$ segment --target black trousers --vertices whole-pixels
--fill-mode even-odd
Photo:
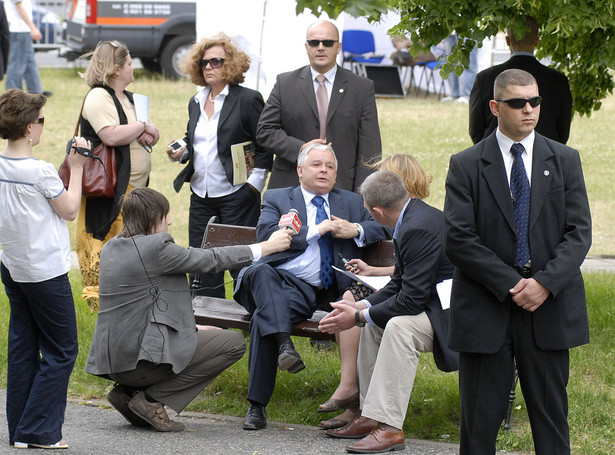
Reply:
[[[256,226],[260,213],[261,200],[259,194],[250,185],[246,184],[237,191],[222,197],[214,198],[206,197],[202,198],[191,192],[189,219],[189,246],[197,248],[201,247],[204,233],[209,219],[213,216],[218,217],[218,223],[242,226]],[[221,298],[225,298],[224,279],[224,272],[200,275],[202,288],[197,294]],[[236,277],[238,270],[232,270],[231,274]],[[189,279],[192,283],[193,276]]]
[[[460,439],[460,455],[494,455],[496,451],[496,437],[504,418],[516,363],[521,387],[529,415],[536,455],[570,455],[569,430],[567,416],[568,411],[567,386],[569,375],[569,350],[546,351],[536,346],[532,321],[532,313],[522,309],[509,299],[511,307],[511,317],[504,344],[497,352],[488,354],[460,352],[459,380],[461,404]]]

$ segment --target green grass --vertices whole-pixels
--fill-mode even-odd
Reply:
[[[570,426],[574,454],[615,454],[615,356],[613,346],[615,335],[615,274],[592,273],[586,277],[592,344],[571,350],[570,409]],[[467,130],[467,105],[442,104],[432,99],[378,99],[378,106],[384,153],[412,153],[434,178],[428,203],[442,209],[444,198],[444,184],[450,155],[471,145]],[[615,96],[604,100],[602,109],[590,118],[574,118],[569,144],[581,152],[594,223],[594,240],[590,254],[615,254],[615,219],[608,214],[615,212],[615,145],[608,135],[615,109]],[[137,70],[136,80],[128,89],[151,96],[151,118],[161,131],[161,145],[154,147],[151,186],[165,194],[171,202],[171,233],[180,245],[187,245],[189,190],[186,186],[178,195],[172,188],[172,182],[180,167],[168,161],[163,145],[183,135],[187,119],[187,101],[196,89],[187,81],[169,82]],[[270,419],[292,423],[315,424],[324,416],[315,412],[317,405],[328,398],[339,382],[339,361],[336,351],[318,351],[305,339],[297,339],[296,344],[308,367],[298,375],[279,374],[275,392],[267,413]],[[432,356],[428,354],[422,357],[404,428],[408,437],[458,442],[459,402],[456,373],[443,374],[435,368]],[[82,100],[88,88],[73,69],[42,69],[41,74],[45,88],[54,92],[44,109],[46,120],[41,144],[35,148],[35,156],[59,165],[63,159],[66,141],[72,134]],[[70,274],[76,304],[80,342],[80,352],[70,383],[69,394],[86,399],[104,397],[111,386],[109,382],[83,373],[96,320],[80,297],[81,287],[78,271],[73,270]],[[220,376],[188,409],[242,416],[247,408],[245,400],[247,381],[247,355]],[[513,416],[513,429],[499,436],[499,449],[531,452],[532,442],[525,407],[519,390]],[[9,309],[4,289],[0,286],[0,386],[6,386],[6,344]],[[72,237],[75,223],[68,223]]]
[[[586,285],[591,335],[591,344],[571,350],[571,374],[569,388],[571,440],[574,454],[605,455],[615,453],[615,356],[612,341],[615,337],[615,274],[591,273],[586,275]],[[295,375],[279,373],[275,391],[268,409],[269,419],[291,423],[314,425],[328,416],[315,412],[317,406],[328,398],[339,382],[339,360],[335,346],[332,350],[317,350],[306,338],[295,338],[295,343],[307,366],[305,371]],[[421,358],[404,428],[407,437],[453,442],[458,442],[459,399],[456,373],[443,373],[436,369],[431,353]],[[248,382],[246,354],[242,359],[223,373],[189,406],[188,410],[239,416],[243,416],[247,408],[245,399]],[[85,399],[105,397],[111,386],[109,381],[86,374],[84,369],[96,321],[96,315],[91,315],[85,302],[79,299],[81,287],[77,270],[72,270],[70,276],[76,303],[80,345],[80,352],[69,384],[69,395]],[[531,452],[533,446],[525,404],[518,386],[511,431],[500,433],[498,448],[509,451]],[[9,307],[6,295],[0,292],[0,387],[6,387],[6,347]]]

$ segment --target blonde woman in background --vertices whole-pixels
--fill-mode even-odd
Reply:
[[[340,383],[329,400],[319,406],[318,412],[329,412],[345,410],[342,414],[330,419],[320,422],[320,427],[326,429],[333,429],[342,427],[360,414],[359,405],[359,390],[356,365],[361,328],[355,327],[344,332],[354,332],[354,341],[350,340],[340,347]],[[389,170],[398,174],[402,179],[411,198],[424,199],[430,195],[429,186],[433,178],[426,174],[422,166],[413,156],[406,154],[394,154],[369,165],[377,170]],[[394,267],[377,267],[371,266],[360,259],[350,259],[346,265],[346,269],[358,275],[377,276],[391,276],[394,272]],[[356,283],[344,293],[343,299],[358,301],[372,293],[370,289],[359,283]]]
[[[87,84],[91,89],[85,97],[81,122],[81,135],[92,142],[94,148],[101,142],[115,148],[117,164],[117,186],[114,198],[82,198],[76,232],[76,250],[78,255],[83,286],[82,298],[86,300],[91,311],[97,311],[99,303],[98,294],[100,253],[103,245],[120,232],[122,225],[120,210],[120,198],[134,188],[147,187],[151,168],[151,146],[155,145],[159,138],[159,132],[152,122],[138,122],[132,95],[126,88],[134,80],[132,59],[126,45],[117,41],[99,42],[94,52],[83,57],[91,57],[84,76]]]

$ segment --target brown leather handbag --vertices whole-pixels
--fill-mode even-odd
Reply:
[[[108,146],[101,142],[93,151],[94,157],[88,160],[83,167],[82,192],[82,196],[113,198],[114,196],[117,184],[117,167],[116,156],[114,147]],[[71,169],[68,153],[58,172],[66,190],[70,181]],[[83,103],[81,110],[75,129],[74,136],[77,136],[83,111]]]

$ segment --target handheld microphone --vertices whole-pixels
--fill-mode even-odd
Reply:
[[[299,218],[298,211],[294,209],[290,209],[288,213],[281,216],[278,226],[281,228],[288,228],[294,231],[292,235],[296,235],[300,230],[302,224]]]

